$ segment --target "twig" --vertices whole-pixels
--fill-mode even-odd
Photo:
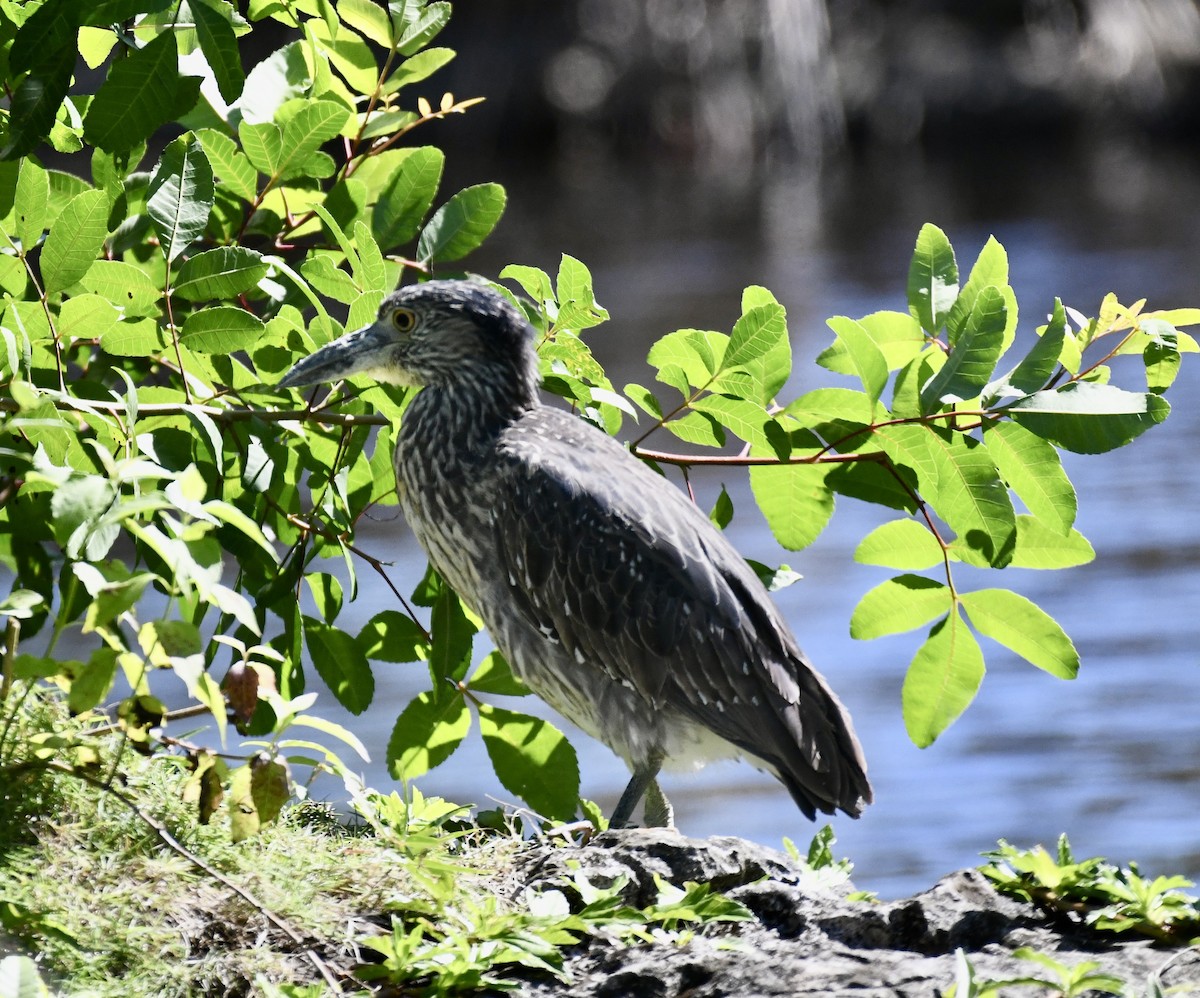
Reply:
[[[0,671],[0,704],[5,701],[11,688],[14,675],[14,663],[20,635],[20,620],[15,616],[10,615],[7,621],[2,663],[2,671]]]
[[[839,464],[859,462],[887,462],[887,454],[883,451],[842,454],[831,454],[825,453],[798,457],[780,458],[776,456],[753,456],[742,453],[735,455],[687,455],[650,449],[634,446],[631,452],[637,457],[655,462],[689,467],[694,466],[761,466]]]
[[[367,414],[359,415],[327,412],[323,410],[274,410],[238,409],[199,404],[149,403],[139,405],[138,412],[141,417],[184,415],[198,412],[208,416],[217,422],[232,423],[259,420],[266,422],[313,422],[338,426],[389,425],[390,419],[380,414]],[[88,412],[96,409],[106,413],[121,414],[126,411],[125,403],[74,399],[68,396],[54,400],[56,407],[63,410]],[[0,396],[0,412],[18,413],[21,406],[13,399]]]

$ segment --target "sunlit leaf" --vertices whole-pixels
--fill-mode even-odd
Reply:
[[[574,749],[559,730],[547,720],[481,703],[478,707],[480,728],[486,748],[497,775],[504,786],[524,800],[533,810],[546,817],[563,820],[573,817],[578,806],[579,786],[578,763]],[[554,779],[546,779],[546,773],[554,773]]]
[[[179,270],[174,289],[176,294],[193,301],[204,301],[214,299],[231,299],[256,287],[268,271],[268,265],[257,251],[239,246],[222,246],[196,254],[188,258]]]
[[[955,607],[948,617],[935,625],[910,664],[902,689],[902,708],[907,732],[914,743],[920,747],[927,747],[962,713],[977,693],[985,671],[982,653],[977,642]]]
[[[437,766],[452,754],[469,732],[471,725],[471,715],[461,695],[447,696],[439,701],[434,699],[432,692],[426,692],[413,699],[397,718],[387,748],[388,769],[394,779],[411,780]]]
[[[984,436],[988,451],[1005,481],[1032,513],[1047,524],[1059,528],[1065,535],[1074,523],[1077,507],[1076,494],[1063,468],[1058,452],[1053,445],[1013,422],[1002,421],[988,426]]]
[[[984,589],[960,595],[960,600],[974,628],[1022,657],[1032,664],[1060,678],[1074,679],[1079,669],[1079,655],[1070,639],[1059,624],[1039,607],[1025,597],[1006,589]]]
[[[168,263],[172,262],[201,236],[207,224],[214,200],[214,184],[212,171],[199,142],[191,135],[183,135],[169,145],[151,179],[148,193],[147,212]]]
[[[1105,452],[1123,446],[1166,418],[1170,411],[1170,404],[1158,395],[1130,392],[1113,386],[1083,382],[1072,382],[1059,389],[1038,392],[1012,404],[1007,410],[1019,424],[1037,435],[1071,451],[1092,454]]]
[[[910,311],[929,335],[936,335],[941,328],[958,295],[958,272],[952,247],[943,232],[936,226],[926,223],[919,232],[908,276],[907,291]]]
[[[904,574],[879,584],[864,595],[853,612],[850,623],[850,634],[854,639],[867,640],[916,629],[947,613],[953,604],[953,595],[944,584],[921,576]]]
[[[971,399],[979,395],[991,377],[1003,348],[1003,339],[1007,316],[1007,307],[999,290],[989,286],[979,290],[943,365],[920,391],[921,407],[926,412],[936,412],[941,406]]]
[[[887,522],[874,529],[861,540],[854,554],[855,560],[861,563],[901,569],[916,570],[929,568],[943,561],[943,552],[936,539],[928,528],[914,519],[908,518]]]
[[[41,266],[46,294],[55,294],[68,288],[82,279],[98,256],[108,232],[107,221],[110,207],[107,195],[101,190],[88,190],[73,198],[63,210],[51,228],[41,252]]]
[[[506,201],[505,189],[498,184],[488,183],[465,188],[440,207],[422,230],[417,249],[417,258],[424,263],[452,262],[472,252],[491,232],[504,212]]]
[[[202,353],[228,354],[240,350],[250,349],[263,334],[264,326],[259,318],[244,309],[232,306],[216,306],[191,313],[185,321],[180,336],[180,344],[191,350]]]

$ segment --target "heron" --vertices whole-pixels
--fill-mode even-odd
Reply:
[[[759,577],[694,502],[607,433],[577,415],[542,401],[532,328],[520,310],[493,288],[476,281],[432,280],[399,288],[384,299],[374,323],[333,340],[299,362],[277,383],[284,388],[308,386],[364,375],[383,383],[419,388],[400,421],[393,463],[400,508],[431,564],[483,622],[518,679],[574,725],[609,746],[627,765],[632,775],[613,812],[610,827],[626,827],[643,799],[646,825],[673,825],[673,811],[657,780],[663,767],[688,769],[722,758],[741,758],[779,779],[806,817],[840,810],[856,818],[872,798],[864,757],[847,712],[824,678],[811,666]]]

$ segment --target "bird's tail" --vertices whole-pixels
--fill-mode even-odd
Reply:
[[[774,761],[773,769],[807,817],[814,820],[816,810],[831,815],[839,810],[857,818],[865,806],[873,802],[873,792],[866,773],[866,762],[848,712],[821,675],[801,658],[793,672],[800,686],[799,700],[785,708],[781,719],[792,735],[795,752]]]

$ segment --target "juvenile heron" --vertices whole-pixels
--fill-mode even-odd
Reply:
[[[363,374],[385,383],[422,387],[403,415],[394,460],[400,507],[432,564],[482,620],[517,675],[548,704],[625,760],[633,775],[612,816],[613,826],[626,825],[644,796],[647,824],[671,824],[671,809],[656,780],[662,765],[697,766],[716,758],[741,757],[780,779],[806,817],[839,809],[855,817],[872,798],[861,750],[844,707],[804,656],[759,578],[694,503],[599,429],[540,400],[532,331],[521,313],[497,293],[469,281],[433,281],[397,290],[385,299],[373,324],[335,340],[300,362],[278,383],[283,387],[305,386]]]

